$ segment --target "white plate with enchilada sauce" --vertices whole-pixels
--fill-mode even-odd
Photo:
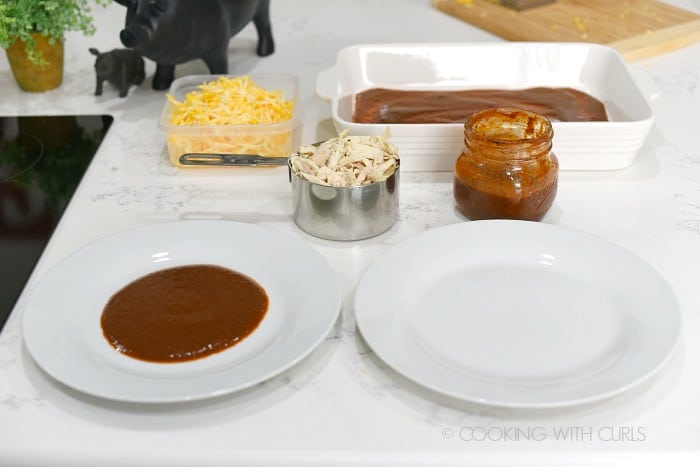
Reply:
[[[460,223],[427,231],[391,248],[368,268],[358,285],[355,301],[357,324],[367,343],[378,356],[400,374],[429,389],[456,398],[489,405],[522,408],[558,407],[587,403],[617,395],[647,380],[669,360],[679,340],[681,323],[678,305],[673,291],[660,274],[634,254],[595,236],[543,223],[497,220]]]
[[[72,388],[102,398],[129,402],[160,403],[197,400],[218,396],[247,388],[270,378],[298,363],[321,343],[335,322],[340,311],[341,295],[337,278],[323,257],[302,240],[292,235],[253,224],[225,221],[192,220],[149,225],[121,232],[86,245],[65,258],[45,274],[31,291],[23,311],[23,335],[28,351],[39,366],[55,379]],[[110,345],[102,331],[101,316],[110,298],[129,283],[152,273],[175,267],[190,265],[214,265],[236,271],[253,279],[263,288],[269,300],[267,311],[255,330],[236,344],[206,357],[184,362],[156,363],[127,356]],[[195,310],[188,318],[190,327],[205,318]]]

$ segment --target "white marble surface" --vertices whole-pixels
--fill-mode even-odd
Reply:
[[[289,188],[285,172],[178,171],[167,162],[163,136],[156,124],[165,97],[145,83],[122,100],[108,84],[102,97],[94,97],[91,45],[106,50],[117,46],[124,13],[119,5],[97,12],[98,34],[90,39],[72,33],[66,41],[66,77],[60,89],[39,96],[23,93],[14,85],[4,54],[0,59],[0,114],[111,113],[116,120],[29,283],[36,283],[53,264],[88,241],[134,226],[175,219],[218,218],[255,222],[301,236],[326,257],[341,279],[344,299],[342,315],[331,334],[313,354],[291,370],[263,384],[234,395],[196,403],[161,406],[131,405],[99,400],[65,388],[38,369],[22,346],[20,324],[25,292],[0,337],[0,466],[162,466],[221,465],[272,466],[429,465],[504,466],[700,465],[700,423],[700,287],[700,155],[697,116],[700,106],[700,44],[631,65],[631,70],[649,96],[657,123],[634,165],[627,170],[607,173],[562,173],[557,201],[544,221],[594,233],[636,253],[664,274],[678,296],[684,320],[682,345],[670,364],[651,381],[617,398],[586,406],[560,410],[505,410],[469,404],[433,394],[397,375],[367,349],[354,324],[352,295],[356,281],[370,261],[389,246],[431,227],[464,221],[453,208],[450,174],[406,174],[401,181],[401,219],[390,232],[371,240],[349,243],[326,242],[303,234],[292,224]],[[500,40],[430,8],[428,0],[342,1],[273,1],[272,13],[277,52],[261,60],[254,54],[255,34],[250,26],[229,45],[232,72],[290,71],[301,79],[305,143],[331,136],[330,108],[313,95],[314,75],[333,64],[338,49],[356,43],[381,42],[491,41]],[[471,429],[492,428],[493,441],[467,441]],[[555,440],[554,431],[579,426],[578,439]],[[514,439],[514,431],[548,434],[546,439]],[[201,62],[181,66],[178,75],[205,71]],[[677,0],[673,3],[698,12],[700,2]]]

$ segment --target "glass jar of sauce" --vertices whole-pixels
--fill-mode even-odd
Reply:
[[[465,145],[455,164],[454,173],[454,196],[459,210],[471,220],[499,218],[540,221],[551,207],[556,195],[558,175],[558,160],[551,151],[553,131],[550,121],[542,115],[524,110],[501,108],[483,110],[472,115],[465,125]]]

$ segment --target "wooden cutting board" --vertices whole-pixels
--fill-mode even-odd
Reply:
[[[700,41],[700,15],[655,0],[557,0],[553,3],[522,11],[516,11],[500,5],[497,0],[432,0],[433,7],[508,40],[518,41],[593,42],[615,47],[629,62],[667,52]]]

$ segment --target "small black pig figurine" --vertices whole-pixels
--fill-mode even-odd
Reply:
[[[120,32],[120,39],[125,46],[156,62],[156,71],[152,83],[154,89],[167,89],[174,78],[175,65],[199,58],[203,60],[212,74],[228,74],[228,64],[227,49],[230,38],[242,30],[252,20],[258,35],[257,54],[262,57],[275,52],[269,17],[269,0],[115,0],[127,8],[125,28]]]
[[[107,81],[119,89],[119,97],[126,97],[129,88],[132,84],[137,85],[142,83],[145,77],[144,62],[143,58],[135,51],[126,49],[115,49],[109,52],[101,53],[96,48],[90,48],[89,51],[97,57],[95,61],[96,83],[95,95],[98,96],[102,94],[103,82]]]

